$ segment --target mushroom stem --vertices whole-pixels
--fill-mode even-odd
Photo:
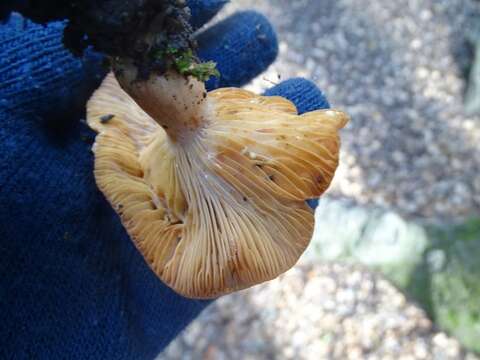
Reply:
[[[191,76],[183,76],[171,70],[160,76],[152,72],[146,80],[138,79],[136,66],[129,64],[114,65],[116,77],[122,89],[130,95],[140,107],[158,123],[166,132],[173,142],[182,142],[190,139],[197,129],[204,125],[207,120],[208,100],[204,83]]]

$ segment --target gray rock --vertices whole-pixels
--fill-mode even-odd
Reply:
[[[316,223],[313,239],[302,260],[305,264],[317,261],[340,261],[352,264],[361,264],[379,271],[401,289],[423,306],[439,327],[455,335],[468,348],[480,352],[480,283],[480,219],[474,219],[460,225],[434,225],[422,226],[414,222],[410,222],[390,211],[354,206],[345,201],[325,198],[321,200],[315,214]],[[340,311],[345,312],[347,296],[340,292],[337,296],[337,303],[342,304]]]
[[[369,209],[351,205],[346,201],[321,198],[315,214],[315,228],[311,244],[304,255],[304,259],[317,258],[324,260],[342,260],[352,263],[360,263],[381,271],[396,284],[403,288],[407,287],[414,271],[422,259],[423,254],[428,244],[427,234],[423,228],[415,224],[406,222],[403,218],[391,211],[386,211],[379,209]]]

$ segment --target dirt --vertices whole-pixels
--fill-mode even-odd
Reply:
[[[60,0],[46,2],[40,0],[25,1],[15,9],[36,22],[43,23],[54,20],[67,19],[68,23],[64,32],[64,42],[67,48],[77,55],[81,55],[88,46],[92,46],[96,50],[108,55],[110,59],[119,59],[133,61],[138,69],[139,78],[147,78],[152,70],[162,75],[172,64],[167,54],[171,49],[175,49],[177,53],[184,53],[189,50],[195,49],[196,45],[193,39],[193,30],[189,24],[190,12],[184,0],[83,0],[64,1]]]

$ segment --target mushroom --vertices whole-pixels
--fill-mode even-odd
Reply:
[[[89,101],[87,109],[89,126],[98,132],[93,149],[95,156],[95,176],[98,186],[120,216],[123,225],[148,264],[161,280],[179,294],[191,298],[211,298],[249,287],[276,277],[294,265],[309,243],[313,231],[314,217],[305,200],[318,197],[328,188],[338,164],[340,142],[338,132],[347,122],[348,116],[339,110],[320,110],[298,115],[295,104],[281,97],[266,97],[238,88],[221,88],[207,93],[203,82],[170,70],[162,76],[153,74],[146,80],[138,81],[135,66],[127,66],[121,71],[109,74]]]

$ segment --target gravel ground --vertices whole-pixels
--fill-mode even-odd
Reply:
[[[275,64],[249,87],[257,91],[271,86],[271,81],[278,82],[277,73],[284,79],[296,76],[312,79],[328,96],[333,106],[344,109],[352,115],[352,121],[342,134],[343,149],[340,167],[330,191],[334,195],[354,198],[357,202],[393,209],[408,216],[442,219],[461,218],[480,213],[480,122],[480,117],[468,117],[463,113],[464,73],[468,65],[469,51],[466,40],[466,34],[480,15],[480,2],[472,0],[404,0],[400,1],[342,0],[331,1],[325,0],[237,0],[228,6],[225,15],[241,9],[250,8],[260,11],[270,19],[276,28],[280,43],[280,55]]]
[[[271,68],[247,87],[258,92],[279,80],[299,76],[311,79],[326,92],[333,106],[347,110],[352,116],[352,121],[342,134],[343,144],[341,164],[330,192],[331,196],[347,197],[357,202],[391,209],[410,217],[438,220],[466,217],[480,212],[480,117],[466,117],[462,105],[469,51],[465,34],[480,14],[480,2],[471,0],[404,0],[400,1],[360,0],[254,0],[238,0],[227,6],[220,19],[240,9],[253,8],[267,15],[276,28],[280,43],[280,56]],[[402,359],[477,359],[474,355],[466,353],[456,341],[434,327],[423,312],[383,278],[364,269],[338,264],[304,265],[296,267],[274,281],[222,298],[213,304],[180,336],[166,350],[158,359]]]
[[[433,359],[437,360],[458,359],[478,359],[473,355],[464,352],[458,342],[441,332],[436,331],[422,310],[407,301],[399,291],[379,276],[361,268],[343,265],[327,264],[310,266],[298,266],[275,280],[241,292],[222,298],[213,304],[178,338],[168,348],[157,360],[199,359],[210,360],[219,360],[330,359]]]

